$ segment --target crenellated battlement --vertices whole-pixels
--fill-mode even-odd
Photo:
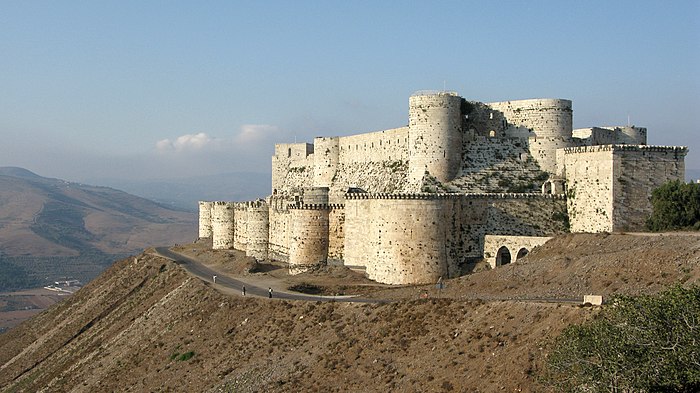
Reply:
[[[288,210],[326,210],[343,209],[345,205],[341,204],[293,204],[288,206]]]
[[[384,199],[395,200],[399,199],[414,200],[435,200],[458,199],[565,199],[565,194],[552,194],[530,193],[417,193],[397,194],[377,193],[379,194],[363,193],[347,193],[344,197],[348,200],[375,199]]]
[[[624,151],[631,152],[635,151],[642,152],[672,152],[678,154],[688,154],[688,146],[670,146],[648,145],[614,145],[609,145],[585,146],[571,147],[562,149],[565,154],[573,154],[595,152],[618,151]]]

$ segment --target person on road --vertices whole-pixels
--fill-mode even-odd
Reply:
[[[242,286],[242,296],[246,296],[246,287],[244,286]]]
[[[270,288],[269,286],[268,291],[269,298],[272,298],[273,291],[271,287]]]

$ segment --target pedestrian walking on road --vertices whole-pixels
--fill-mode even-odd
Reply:
[[[242,288],[242,296],[246,296],[246,288],[244,285]]]
[[[272,298],[273,291],[271,287],[270,288],[269,286],[268,291],[269,298]]]

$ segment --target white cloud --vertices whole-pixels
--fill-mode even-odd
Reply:
[[[246,124],[241,126],[239,133],[235,136],[234,141],[240,144],[254,143],[265,139],[279,130],[278,126],[263,124]]]
[[[210,137],[205,133],[199,133],[195,134],[188,134],[177,137],[173,142],[169,139],[164,139],[156,142],[156,149],[159,151],[176,151],[178,152],[183,151],[200,150],[210,145],[214,142],[214,139]]]

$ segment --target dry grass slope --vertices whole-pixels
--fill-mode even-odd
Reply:
[[[422,392],[463,391],[544,391],[535,379],[548,350],[547,341],[569,324],[581,322],[597,314],[596,308],[523,301],[482,301],[476,297],[566,297],[591,291],[605,294],[654,292],[675,282],[693,283],[700,277],[700,246],[697,237],[668,236],[642,237],[615,235],[568,235],[531,253],[524,262],[450,281],[441,298],[418,299],[419,294],[432,288],[409,287],[391,290],[379,289],[373,296],[397,298],[397,302],[379,305],[280,301],[221,294],[198,279],[192,278],[176,264],[148,255],[120,261],[72,297],[0,337],[0,391],[131,391],[290,392],[393,391]]]

